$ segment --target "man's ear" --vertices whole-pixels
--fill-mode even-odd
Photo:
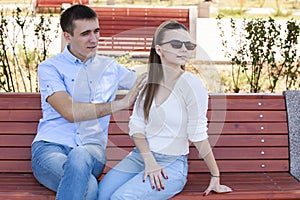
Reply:
[[[68,44],[71,39],[71,35],[67,32],[63,32],[63,35],[65,39],[67,42]]]
[[[161,50],[161,46],[157,45],[156,44],[155,49],[156,52],[160,57],[162,53]]]

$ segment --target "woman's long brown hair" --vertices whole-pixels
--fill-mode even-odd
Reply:
[[[156,53],[155,46],[161,44],[165,36],[165,32],[169,30],[173,30],[182,29],[188,31],[188,30],[185,25],[174,20],[170,20],[162,23],[157,29],[154,35],[152,42],[149,59],[148,60],[148,79],[147,83],[142,91],[140,96],[138,100],[140,104],[140,102],[145,94],[145,99],[143,107],[144,113],[144,117],[145,121],[148,121],[150,108],[158,88],[159,84],[163,77],[163,73],[161,60],[160,56]],[[184,69],[184,66],[181,67]]]

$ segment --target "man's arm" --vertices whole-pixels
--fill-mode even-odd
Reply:
[[[47,98],[47,102],[59,113],[68,121],[71,122],[90,120],[99,118],[112,113],[119,110],[126,108],[133,104],[140,90],[145,83],[146,72],[138,77],[132,88],[129,91],[124,98],[110,102],[104,103],[88,103],[74,102],[70,95],[67,92],[63,91],[56,92]]]

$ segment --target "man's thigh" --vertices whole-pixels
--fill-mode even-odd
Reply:
[[[60,181],[63,174],[63,166],[67,159],[67,156],[71,148],[61,145],[53,143],[41,141],[37,141],[32,146],[32,168],[34,175],[39,182],[51,190],[56,191]]]

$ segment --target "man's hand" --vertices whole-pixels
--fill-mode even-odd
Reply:
[[[140,90],[143,88],[146,83],[147,79],[147,73],[142,73],[137,79],[132,87],[129,91],[125,96],[124,98],[120,100],[123,104],[124,102],[124,107],[128,107],[132,105],[135,101],[137,96],[138,95]]]

